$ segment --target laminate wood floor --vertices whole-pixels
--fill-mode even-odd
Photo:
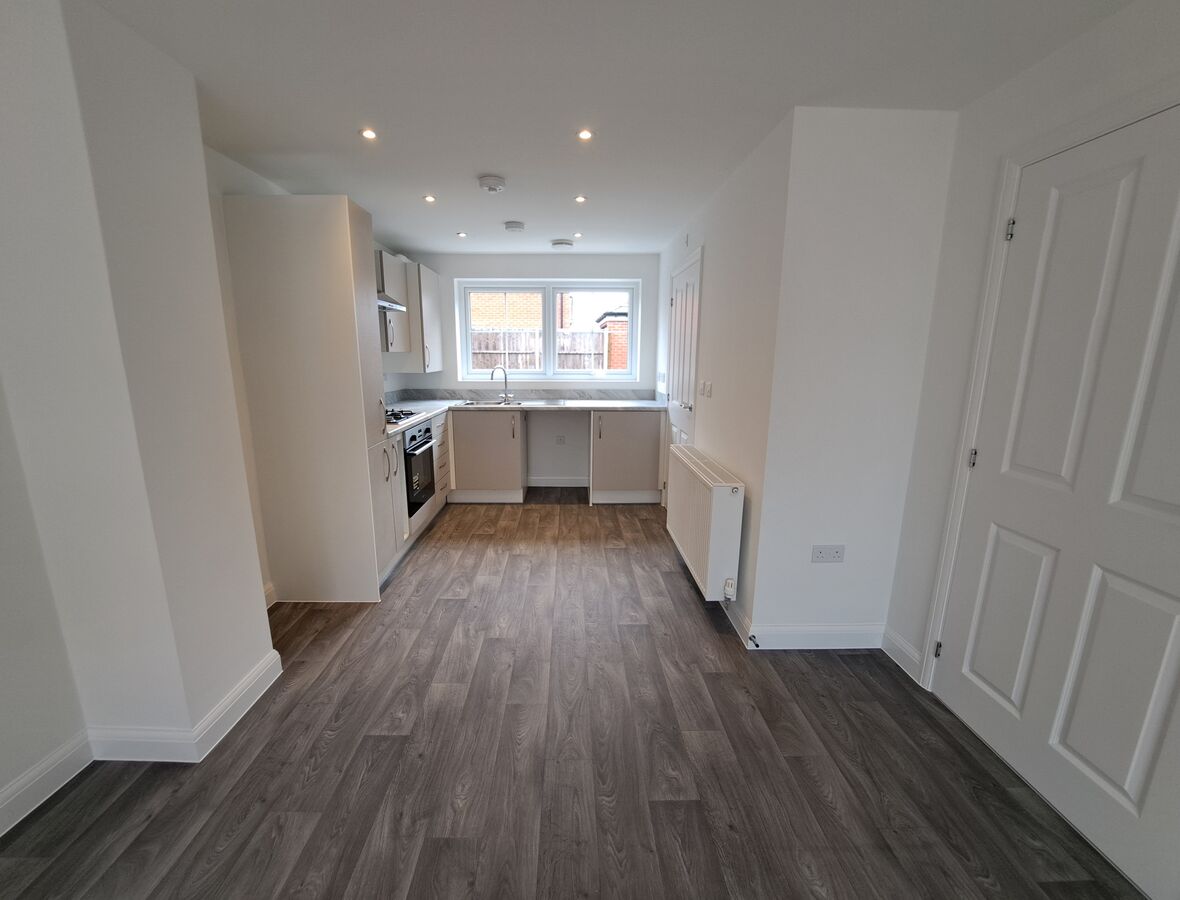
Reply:
[[[577,494],[533,491],[524,506],[449,506],[408,555],[381,605],[276,605],[269,616],[284,675],[199,766],[96,762],[0,841],[0,896],[137,897],[548,898],[1114,898],[1139,895],[932,696],[915,687],[881,652],[747,652],[720,612],[706,608],[677,559],[658,508],[562,504]]]

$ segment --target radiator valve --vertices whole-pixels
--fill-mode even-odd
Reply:
[[[725,580],[723,587],[723,593],[725,600],[730,601],[734,600],[736,593],[736,580],[731,577]]]

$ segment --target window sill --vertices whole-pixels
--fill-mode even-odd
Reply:
[[[539,375],[524,373],[510,374],[508,378],[509,385],[543,383],[558,385],[574,383],[585,384],[620,385],[639,385],[639,380],[635,375],[617,376],[571,375],[567,376]],[[461,383],[485,383],[492,381],[502,384],[503,376],[498,374],[492,379],[490,375],[464,374],[457,379]]]

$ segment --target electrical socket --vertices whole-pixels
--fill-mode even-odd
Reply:
[[[565,445],[566,439],[564,435],[556,435],[556,445]]]
[[[845,545],[813,545],[811,549],[811,563],[844,563]]]

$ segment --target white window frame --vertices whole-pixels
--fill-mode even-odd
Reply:
[[[455,295],[460,381],[485,381],[492,369],[470,369],[469,294],[481,291],[539,291],[543,292],[542,366],[540,370],[519,370],[510,372],[510,376],[520,381],[572,381],[637,382],[639,369],[638,351],[641,295],[641,282],[636,279],[527,279],[468,278],[455,280]],[[558,292],[608,290],[630,293],[628,370],[604,370],[556,371],[557,352],[556,299]]]

